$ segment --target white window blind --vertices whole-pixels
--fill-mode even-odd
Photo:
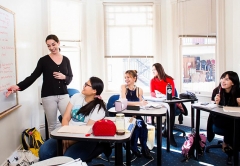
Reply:
[[[138,57],[153,57],[153,8],[152,4],[139,5],[135,4],[133,5],[105,5],[105,47],[105,57],[133,57],[131,56]]]
[[[81,19],[81,1],[79,0],[50,0],[49,3],[49,32],[58,36],[60,40],[71,41],[80,41],[80,33],[81,25],[80,27]]]

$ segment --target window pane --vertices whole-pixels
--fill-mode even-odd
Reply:
[[[129,28],[121,27],[109,27],[109,34],[107,38],[107,46],[108,44],[107,51],[108,55],[112,56],[115,55],[119,56],[120,55],[129,55],[130,53],[130,40]]]
[[[215,62],[215,44],[216,40],[212,38],[211,39],[205,38],[182,38],[182,43],[186,46],[182,46],[183,66],[183,89],[195,92],[212,92],[212,91],[215,87],[215,67],[216,69]]]
[[[125,71],[130,70],[137,70],[138,77],[137,86],[141,87],[144,91],[145,92],[149,92],[149,88],[150,80],[152,77],[151,67],[152,63],[152,59],[148,58],[107,58],[107,70],[108,79],[107,90],[110,91],[116,91],[120,93],[120,86],[125,83],[124,81],[124,77]]]

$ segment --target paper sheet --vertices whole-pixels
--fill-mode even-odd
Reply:
[[[226,106],[224,107],[223,108],[224,112],[239,112],[240,114],[240,107],[230,107]]]
[[[144,96],[144,100],[156,102],[161,102],[167,99],[165,98],[167,97],[158,98],[150,96]]]
[[[56,132],[63,133],[69,133],[84,134],[91,133],[92,126],[89,126],[83,125],[81,126],[63,126]]]
[[[145,107],[146,109],[151,108],[159,108],[163,107],[162,104],[163,103],[152,102],[148,102],[148,103]]]

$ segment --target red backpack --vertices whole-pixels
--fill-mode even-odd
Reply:
[[[182,147],[182,153],[185,158],[185,159],[182,160],[182,162],[186,161],[193,156],[194,156],[194,152],[195,148],[194,145],[195,137],[195,133],[191,134],[189,134],[187,138]],[[199,143],[200,145],[198,151],[199,153],[197,154],[202,155],[204,154],[204,152],[206,144],[206,136],[203,134],[199,134]]]

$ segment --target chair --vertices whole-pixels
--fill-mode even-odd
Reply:
[[[70,98],[76,93],[80,93],[79,90],[71,88],[66,89],[68,90],[68,93]]]
[[[215,145],[206,146],[206,152],[209,153],[209,150],[212,148],[222,148],[222,145],[223,141],[219,140],[221,141],[217,141],[219,142]],[[217,127],[213,124],[212,128],[214,133],[218,135],[224,136],[222,135],[226,134],[223,132],[225,131]]]
[[[119,99],[120,95],[118,94],[114,95],[113,95],[108,99],[107,106],[107,110],[108,110],[113,107],[115,107],[115,101]],[[115,115],[114,113],[109,112],[109,116],[112,117],[116,116]]]

